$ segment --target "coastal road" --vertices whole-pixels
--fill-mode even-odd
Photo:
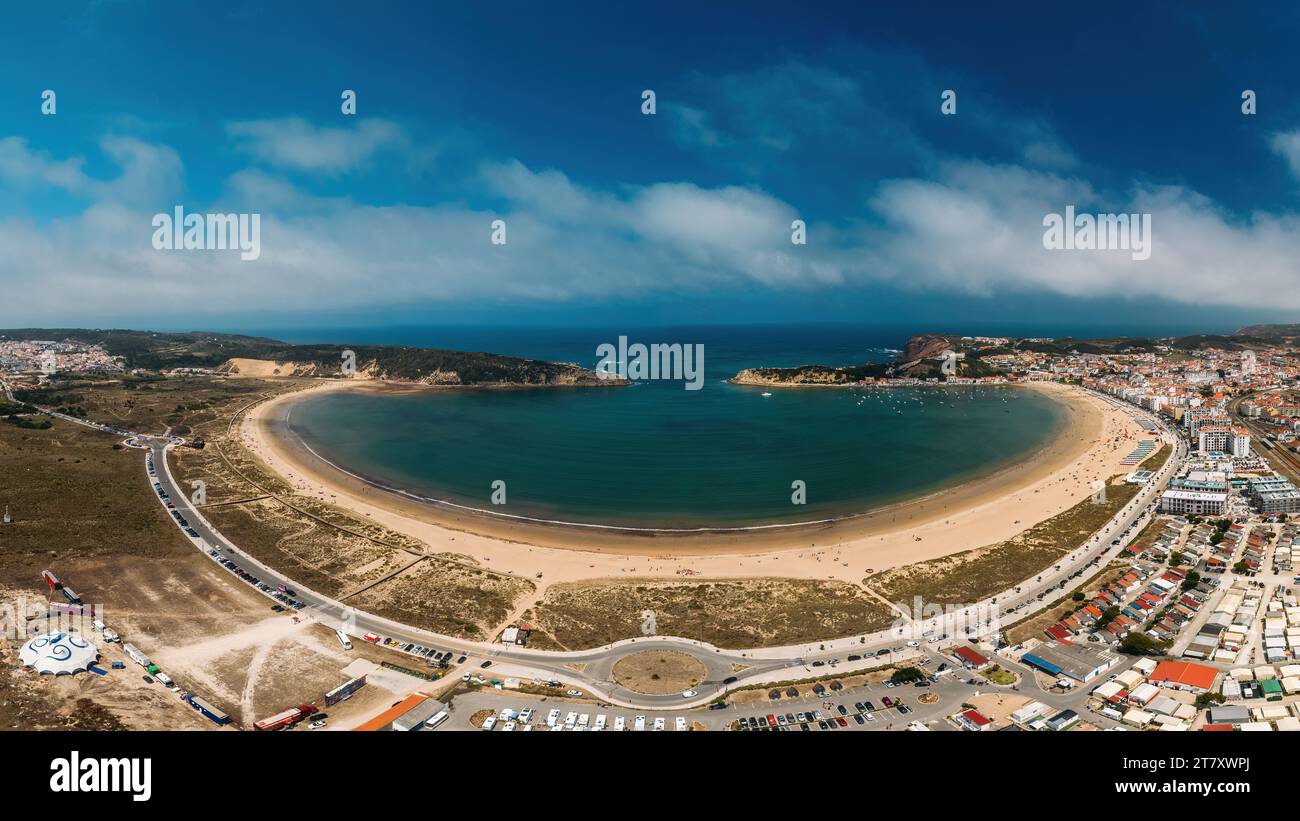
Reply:
[[[200,535],[195,546],[237,563],[273,588],[282,583],[307,605],[303,613],[359,639],[369,632],[398,641],[411,642],[472,657],[466,669],[489,677],[558,680],[616,705],[652,710],[688,709],[706,704],[729,689],[832,674],[845,675],[885,663],[898,663],[920,654],[920,647],[907,647],[907,639],[921,645],[924,633],[944,630],[944,622],[936,619],[889,630],[801,647],[767,648],[750,651],[723,650],[704,643],[673,637],[643,637],[589,650],[566,652],[544,651],[442,636],[360,611],[308,589],[236,548],[204,519],[172,477],[165,450],[175,445],[173,439],[147,438],[160,481],[178,509]],[[1120,551],[1126,542],[1125,535],[1144,525],[1153,512],[1156,495],[1187,455],[1186,445],[1173,429],[1151,416],[1174,451],[1160,472],[1098,533],[1047,572],[1012,589],[945,618],[973,627],[971,633],[928,643],[939,648],[969,637],[988,637],[1000,629],[998,614],[1025,605],[1015,616],[1022,619],[1069,593],[1071,575]],[[672,650],[700,660],[707,672],[694,697],[684,698],[679,694],[653,696],[632,692],[613,681],[612,667],[623,656],[646,650]],[[1046,593],[1064,581],[1065,586],[1054,596]],[[488,669],[474,666],[484,660],[493,663]],[[1101,397],[1110,404],[1123,405],[1108,397]],[[1077,584],[1087,581],[1080,571]]]

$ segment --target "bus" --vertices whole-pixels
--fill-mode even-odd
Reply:
[[[426,721],[425,726],[431,729],[436,727],[447,720],[449,716],[447,709],[444,708]]]
[[[353,646],[349,638],[345,632],[341,629],[336,631],[336,635],[340,643],[344,649],[349,651],[353,649]]]

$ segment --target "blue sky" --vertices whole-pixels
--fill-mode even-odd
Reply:
[[[110,325],[223,328],[401,323],[569,324],[759,322],[1024,323],[1220,330],[1299,315],[1300,106],[1297,9],[1181,3],[1103,6],[1063,17],[1039,5],[893,4],[613,3],[356,3],[205,5],[104,0],[49,9],[5,9],[0,67],[0,286],[25,298],[0,302],[0,325]],[[1073,204],[1081,211],[1151,213],[1154,253],[1142,262],[1116,251],[1049,252],[1042,247],[1042,217]],[[150,219],[180,204],[189,210],[260,213],[262,256],[248,262],[227,251],[155,251]],[[489,224],[500,217],[508,227],[507,245],[491,245]],[[789,243],[790,221],[808,223],[808,245]],[[357,116],[339,112],[341,90],[358,92]],[[956,116],[939,113],[942,90],[958,92]],[[1241,114],[1242,89],[1258,93],[1258,114]],[[57,92],[57,114],[41,114],[42,90]],[[656,91],[657,113],[641,114],[642,90]]]

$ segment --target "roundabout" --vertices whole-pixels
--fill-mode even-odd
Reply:
[[[685,653],[667,650],[646,650],[623,656],[613,666],[612,673],[615,683],[632,692],[648,695],[668,695],[693,689],[703,681],[707,674],[707,668],[702,662]]]

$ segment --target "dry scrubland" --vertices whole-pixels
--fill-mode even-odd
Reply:
[[[206,377],[130,377],[105,378],[70,374],[57,376],[52,387],[18,397],[45,407],[80,409],[89,418],[128,430],[145,433],[161,433],[168,428],[180,435],[189,435],[191,429],[211,421],[270,391],[282,389],[266,382],[217,379]]]
[[[642,610],[654,610],[657,634],[695,638],[721,647],[741,649],[801,643],[880,630],[893,622],[894,616],[885,606],[855,586],[842,582],[790,579],[699,580],[688,582],[646,579],[640,580],[612,580],[556,585],[548,589],[544,599],[523,616],[551,636],[562,649],[583,649],[641,635]]]
[[[195,432],[209,443],[202,451],[185,448],[172,450],[172,471],[183,487],[198,479],[206,484],[207,504],[201,507],[204,516],[242,550],[318,592],[345,599],[360,609],[435,632],[473,639],[487,639],[513,610],[515,600],[536,590],[532,581],[487,570],[465,557],[436,550],[421,542],[347,513],[319,499],[298,494],[245,449],[231,430],[233,411],[196,426]]]
[[[1137,485],[1111,484],[1106,489],[1106,501],[1098,504],[1087,498],[1061,514],[1036,525],[1013,538],[996,544],[929,561],[890,570],[872,577],[865,583],[889,600],[907,607],[917,597],[928,604],[969,604],[992,596],[1044,571],[1079,545],[1104,524],[1136,494]]]

